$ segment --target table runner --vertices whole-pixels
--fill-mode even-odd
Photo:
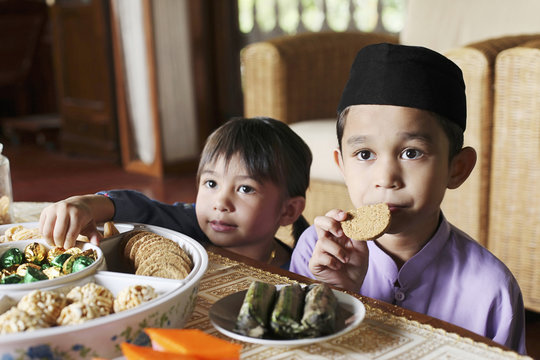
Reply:
[[[358,328],[340,337],[328,341],[300,347],[272,347],[241,342],[231,339],[217,331],[210,322],[208,312],[213,303],[225,296],[235,292],[247,289],[253,280],[258,280],[276,284],[290,283],[295,281],[288,277],[266,271],[208,251],[209,259],[209,267],[201,282],[196,307],[186,326],[190,328],[197,328],[214,335],[243,345],[242,359],[397,359],[409,360],[418,359],[444,359],[448,360],[459,359],[533,359],[528,357],[487,345],[459,335],[390,313],[364,303],[366,310],[366,317]],[[36,202],[14,202],[14,216],[16,222],[37,222],[42,209],[50,203]]]
[[[211,334],[243,345],[242,359],[395,359],[527,359],[531,358],[480,343],[440,329],[382,311],[366,304],[366,317],[358,328],[340,337],[327,341],[299,347],[273,347],[241,342],[231,339],[217,331],[210,322],[208,312],[213,303],[223,297],[235,292],[247,289],[254,279],[275,284],[281,284],[294,282],[290,278],[262,270],[208,251],[210,266],[201,282],[196,308],[186,327],[200,329]]]

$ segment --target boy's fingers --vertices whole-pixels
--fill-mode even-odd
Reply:
[[[326,253],[335,258],[341,262],[346,263],[349,261],[349,255],[344,246],[343,245],[350,240],[345,238],[341,238],[330,236],[328,236],[328,233],[323,233],[319,238],[315,246],[315,250],[320,253]]]
[[[333,210],[328,212],[326,216],[319,216],[315,218],[314,223],[316,227],[318,234],[320,230],[327,232],[336,237],[343,237],[343,231],[341,227],[340,218],[341,218],[340,214],[340,210]],[[320,236],[323,234],[319,234],[319,238]]]
[[[309,264],[311,269],[313,273],[318,273],[326,269],[330,269],[336,271],[341,269],[342,263],[338,261],[332,256],[326,253],[319,253],[316,257],[312,257]]]

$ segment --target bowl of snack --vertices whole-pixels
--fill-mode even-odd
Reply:
[[[99,247],[89,243],[77,242],[75,247],[67,249],[48,245],[44,239],[32,239],[28,240],[13,241],[0,244],[0,294],[7,294],[17,291],[26,291],[51,286],[76,280],[91,275],[97,271],[106,269],[106,263],[103,253]]]
[[[108,264],[114,257],[124,265],[116,266],[120,271],[100,270],[90,275],[71,281],[28,291],[0,295],[0,358],[67,358],[71,359],[114,358],[122,355],[120,344],[126,342],[138,345],[149,345],[150,341],[143,329],[148,327],[163,328],[182,328],[192,313],[196,302],[200,281],[208,266],[208,257],[206,251],[197,241],[177,232],[154,226],[139,224],[131,224],[126,231],[103,242],[101,248]],[[132,248],[136,248],[133,259],[129,258]],[[143,269],[137,275],[134,264],[137,259],[137,269]],[[180,266],[180,260],[184,256],[186,264]],[[155,252],[162,256],[149,256]],[[148,258],[151,263],[144,264]]]

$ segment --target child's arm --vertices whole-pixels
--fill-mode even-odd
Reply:
[[[326,215],[317,217],[314,222],[318,237],[309,265],[310,270],[317,279],[336,286],[358,293],[361,287],[367,272],[369,251],[365,241],[353,241],[343,234],[340,221],[347,219],[347,214],[343,211],[336,209],[330,211]]]
[[[104,222],[111,220],[114,215],[114,205],[110,199],[102,195],[84,195],[80,196],[74,196],[50,205],[43,210],[40,217],[40,231],[43,236],[51,246],[60,246],[65,248],[69,248],[75,245],[76,238],[80,234],[87,236],[93,244],[99,245],[102,235],[96,230],[96,223]]]

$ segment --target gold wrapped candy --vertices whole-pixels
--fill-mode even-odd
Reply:
[[[24,252],[25,257],[27,262],[37,264],[41,263],[47,256],[47,251],[46,247],[42,244],[37,242],[33,242],[25,247]]]
[[[52,262],[56,257],[62,254],[66,251],[64,248],[60,247],[53,247],[48,251],[47,256],[47,258],[48,262]]]
[[[23,277],[26,275],[28,267],[32,267],[38,270],[41,270],[41,267],[38,265],[31,263],[25,263],[23,264],[22,264],[17,267],[16,274]]]

